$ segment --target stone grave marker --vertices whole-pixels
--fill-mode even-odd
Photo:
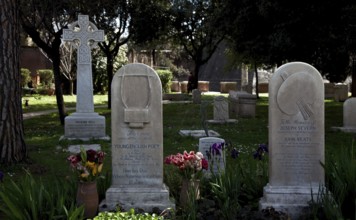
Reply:
[[[214,104],[213,111],[214,119],[212,120],[207,120],[207,122],[212,123],[233,123],[238,121],[235,119],[230,119],[229,116],[229,106],[228,102],[224,96],[218,96],[214,98]]]
[[[355,118],[356,112],[356,98],[350,98],[346,100],[343,105],[343,121],[344,127],[352,129],[355,131],[356,131],[356,116]]]
[[[340,130],[344,132],[356,133],[356,116],[355,118],[356,112],[356,98],[352,98],[354,97],[350,98],[349,98],[344,102],[343,107],[343,127],[332,127],[333,130]]]
[[[264,188],[264,193],[263,197],[260,201],[260,210],[272,206],[277,210],[286,212],[290,215],[292,219],[297,219],[309,206],[308,202],[312,199],[311,194],[316,198],[320,188],[324,186],[324,170],[320,163],[324,163],[324,86],[322,78],[319,72],[312,66],[308,64],[300,62],[292,62],[279,67],[270,80],[269,89],[269,182]]]
[[[199,150],[209,162],[209,170],[203,172],[213,172],[214,174],[218,174],[224,171],[225,169],[225,165],[226,161],[225,154],[223,150],[224,144],[225,144],[225,140],[220,138],[214,137],[205,137],[199,139]]]
[[[180,130],[179,133],[182,136],[191,136],[195,138],[207,137],[206,132],[205,130]],[[219,137],[220,135],[219,133],[213,130],[208,130],[208,133],[209,137]]]
[[[198,89],[193,89],[192,92],[192,100],[194,104],[200,104],[201,102],[201,91]]]
[[[155,71],[147,65],[135,63],[126,65],[119,69],[114,76],[112,84],[112,186],[107,190],[105,200],[100,206],[101,210],[107,209],[112,211],[118,205],[127,210],[131,208],[140,208],[150,213],[155,208],[162,210],[170,207],[175,208],[174,204],[169,200],[169,192],[163,181],[163,134],[162,111],[162,91],[160,79]]]
[[[73,153],[73,154],[80,153],[81,149],[81,147],[83,147],[85,151],[92,149],[91,150],[99,151],[101,150],[101,146],[98,144],[88,144],[84,145],[82,144],[80,145],[69,145],[68,148],[68,152]]]
[[[71,42],[78,49],[77,60],[77,94],[76,112],[70,115],[65,118],[65,135],[61,138],[72,139],[79,139],[88,140],[93,138],[98,139],[110,139],[106,135],[105,117],[94,112],[93,93],[92,70],[92,66],[91,49],[97,46],[97,42],[104,41],[104,30],[98,30],[93,23],[89,21],[89,17],[86,15],[79,15],[78,20],[70,25],[68,29],[63,29],[63,40]]]

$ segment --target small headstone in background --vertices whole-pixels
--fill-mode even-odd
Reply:
[[[343,121],[344,127],[348,128],[352,128],[356,129],[356,98],[350,98],[346,100],[343,105]]]
[[[214,106],[213,110],[214,120],[219,121],[225,121],[229,119],[228,103],[224,96],[218,96],[214,98]]]
[[[205,137],[199,139],[199,151],[203,154],[205,159],[207,159],[209,163],[209,170],[204,172],[208,172],[212,171],[214,174],[219,175],[220,173],[225,171],[225,166],[226,160],[224,150],[225,140],[220,138],[214,137]]]
[[[201,91],[198,89],[193,89],[192,92],[192,100],[194,104],[200,104],[201,102]]]
[[[264,192],[263,197],[260,201],[260,209],[264,209],[268,207],[273,207],[274,209],[288,213],[292,219],[298,219],[302,213],[309,209],[309,203],[312,197],[317,198],[320,187],[323,187],[325,179],[324,170],[320,163],[324,163],[324,86],[322,78],[319,72],[312,66],[308,64],[300,62],[292,62],[279,67],[271,79],[269,85],[269,183],[264,188]]]
[[[335,94],[334,95],[334,100],[338,102],[345,102],[343,101],[347,100],[348,96],[348,85],[344,84],[336,84],[334,87]]]
[[[349,98],[344,102],[343,107],[343,127],[332,127],[333,130],[340,130],[344,132],[356,133],[356,116],[355,118],[356,112],[356,98],[352,97],[353,98]]]
[[[230,113],[234,118],[241,117],[255,117],[256,113],[256,103],[257,99],[256,95],[251,94],[246,92],[247,91],[230,91],[229,94],[228,98],[231,106],[229,108]]]
[[[147,65],[135,63],[126,65],[119,69],[114,76],[112,84],[112,184],[106,192],[106,197],[100,206],[100,210],[115,210],[117,205],[127,210],[134,208],[142,209],[146,212],[151,212],[157,208],[162,211],[168,208],[173,208],[176,206],[170,201],[168,189],[163,182],[163,143],[162,88],[160,80],[156,72]]]
[[[238,121],[235,119],[230,119],[229,116],[229,104],[225,97],[223,96],[218,96],[214,98],[213,117],[215,118],[212,120],[207,120],[208,123],[234,123]]]

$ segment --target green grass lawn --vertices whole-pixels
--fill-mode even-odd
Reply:
[[[23,107],[23,111],[24,113],[31,112],[42,111],[46,110],[57,109],[57,107],[56,96],[51,96],[39,95],[35,94],[37,95],[27,95],[22,98]],[[65,105],[68,108],[75,108],[76,104],[76,95],[70,96],[72,95],[64,95],[63,97]],[[94,98],[94,105],[107,105],[108,96],[106,95],[95,95]],[[28,100],[28,106],[25,106],[25,100]]]
[[[22,167],[30,167],[35,173],[46,174],[61,174],[66,175],[68,168],[65,159],[68,154],[65,150],[69,144],[78,144],[83,142],[58,141],[64,133],[64,128],[59,122],[57,113],[56,113],[24,120],[25,136],[28,152],[28,159],[29,163],[25,163],[5,168],[5,171],[12,173],[21,172]],[[164,155],[171,154],[185,150],[197,150],[198,140],[191,137],[182,137],[178,132],[183,129],[202,129],[201,116],[201,106],[197,104],[163,104]],[[256,118],[238,118],[238,123],[234,124],[209,124],[208,128],[216,131],[220,134],[222,138],[244,151],[249,151],[253,152],[259,144],[268,142],[268,98],[263,96],[257,101]],[[335,126],[342,126],[342,107],[343,103],[326,100],[325,105],[325,140],[326,160],[329,152],[350,147],[353,139],[353,135],[347,133],[331,131],[330,127]],[[41,96],[37,98],[31,97],[30,105],[25,112],[48,110],[46,109],[56,109],[55,97]],[[96,111],[106,117],[107,134],[111,137],[111,111],[106,108],[97,108]],[[213,113],[212,96],[203,96],[203,101],[210,103],[206,105],[207,119],[213,119]],[[107,97],[103,95],[94,95],[95,105],[102,105],[106,104]],[[66,105],[75,107],[75,96],[65,96],[64,98]],[[110,151],[110,142],[102,141],[93,141],[101,143],[103,148],[109,153]]]
[[[28,153],[28,159],[19,164],[0,168],[5,173],[4,184],[8,184],[10,178],[17,180],[24,175],[24,169],[29,170],[36,178],[40,177],[45,180],[55,177],[64,177],[72,175],[69,165],[66,159],[69,154],[66,150],[69,144],[80,144],[85,142],[79,141],[59,141],[59,139],[64,133],[64,127],[60,124],[57,112],[44,116],[28,119],[24,121],[25,137]],[[201,113],[204,109],[207,114],[207,119],[213,119],[213,96],[203,95],[202,100],[206,104],[203,110],[199,104],[184,103],[164,104],[163,109],[164,156],[180,152],[198,149],[199,140],[191,137],[183,137],[178,132],[183,129],[203,129],[201,121]],[[263,95],[257,101],[256,118],[238,118],[238,123],[234,124],[209,124],[208,128],[216,131],[220,134],[222,138],[229,142],[247,157],[251,156],[260,143],[268,143],[268,97]],[[325,100],[325,143],[326,161],[330,159],[335,152],[350,149],[354,139],[354,134],[345,133],[331,130],[331,126],[342,126],[343,120],[343,103],[330,100]],[[24,107],[24,112],[40,111],[51,109],[56,109],[55,97],[41,96],[36,97],[29,97],[30,107]],[[111,156],[110,141],[91,141],[88,143],[99,143],[107,154],[106,162],[104,166],[104,172],[110,172]],[[96,108],[96,112],[106,117],[107,134],[111,137],[111,110],[104,108]],[[95,95],[95,105],[105,105],[107,102],[107,96]],[[75,96],[64,96],[66,107],[75,107]]]

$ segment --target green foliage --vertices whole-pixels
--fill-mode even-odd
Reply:
[[[22,87],[27,87],[27,83],[31,81],[31,77],[30,73],[31,74],[30,70],[25,68],[21,68],[21,83]]]
[[[170,90],[171,82],[173,78],[172,72],[168,70],[157,70],[157,73],[161,81],[162,87],[162,92],[165,93],[170,93]]]
[[[36,181],[32,175],[28,172],[25,173],[27,174],[16,183],[13,179],[9,185],[0,185],[0,197],[4,204],[0,208],[0,210],[10,219],[28,220],[47,219],[79,219],[83,218],[83,207],[76,208],[75,199],[73,199],[73,195],[75,195],[76,188],[74,183],[68,180],[63,180],[55,179],[55,181],[45,183],[42,180]]]
[[[227,158],[226,175],[221,180],[215,179],[210,181],[216,184],[214,190],[208,181],[201,181],[200,199],[194,202],[192,210],[197,219],[202,219],[203,214],[209,212],[217,212],[220,219],[228,215],[228,207],[238,201],[238,207],[235,219],[247,219],[238,217],[249,208],[257,210],[258,201],[262,196],[262,191],[267,181],[267,156],[262,160],[254,160],[252,156],[258,144],[265,143],[268,139],[268,98],[262,96],[257,102],[255,118],[239,118],[239,124],[209,125],[209,129],[217,131],[225,140],[229,140],[240,151],[240,156],[236,159]],[[51,182],[50,180],[55,175],[63,179],[72,173],[68,167],[66,161],[68,154],[65,150],[69,144],[82,144],[82,142],[57,141],[63,133],[63,128],[58,122],[56,113],[25,120],[24,125],[26,134],[25,139],[27,145],[28,157],[31,163],[25,163],[0,168],[5,175],[4,182],[0,184],[0,192],[10,193],[16,189],[13,185],[11,179],[18,183],[24,182],[22,177],[27,174],[23,172],[22,166],[27,168],[37,178],[42,177],[44,183]],[[325,141],[326,181],[328,189],[324,194],[336,195],[339,193],[331,187],[343,183],[344,190],[350,193],[340,193],[340,197],[324,197],[320,195],[312,206],[316,213],[335,213],[329,216],[344,216],[341,208],[342,194],[343,200],[353,205],[352,200],[346,196],[352,193],[355,170],[355,152],[350,147],[353,134],[331,131],[330,126],[342,126],[343,103],[326,100],[325,105]],[[190,137],[183,137],[179,134],[179,130],[190,129],[202,129],[200,114],[200,106],[195,104],[181,104],[176,103],[163,105],[163,126],[164,156],[181,151],[197,150],[197,139]],[[179,200],[181,184],[181,177],[174,171],[174,167],[164,166],[164,181],[169,188],[170,196]],[[24,111],[36,111],[56,108],[55,97],[43,96],[30,96],[30,106]],[[99,198],[103,199],[106,190],[110,183],[110,172],[111,166],[106,163],[103,171],[108,178],[98,181]],[[98,142],[91,143],[100,143],[103,151],[108,152],[107,158],[111,158],[110,144],[104,141]],[[110,125],[110,110],[98,108],[98,112],[106,117],[107,125]],[[178,204],[176,217],[188,216],[189,208],[182,209]],[[75,107],[75,97],[69,96],[64,96],[65,102],[71,107]],[[94,95],[95,104],[103,104],[107,101],[105,96]],[[206,118],[213,118],[213,106],[209,104],[206,108]],[[9,208],[2,208],[0,212],[0,219],[9,219],[5,212],[10,213]],[[58,187],[53,183],[49,189],[47,184],[35,184],[39,187],[43,185],[45,190],[51,192]],[[209,102],[213,100],[212,96],[203,95],[202,100]],[[62,216],[70,215],[71,211],[76,211],[75,207],[65,206],[69,213]],[[65,193],[61,192],[62,196],[69,195],[74,200],[74,193]],[[5,207],[4,199],[0,198],[0,207]],[[227,202],[223,199],[228,193],[232,192]],[[65,187],[69,187],[60,181],[57,183]],[[109,126],[106,133],[111,134]],[[340,157],[342,150],[346,155]],[[224,201],[221,205],[218,201]],[[49,202],[55,203],[54,199]],[[68,186],[73,188],[73,184]],[[23,201],[14,201],[18,203]]]
[[[165,219],[161,216],[159,216],[156,214],[142,213],[144,214],[137,213],[136,214],[134,209],[131,209],[127,212],[120,212],[122,211],[114,212],[102,212],[97,215],[99,216],[94,217],[94,220],[105,220],[109,219],[113,220],[117,219],[118,220],[161,220]]]
[[[339,150],[335,151],[331,158],[323,165],[327,179],[327,187],[333,195],[335,201],[331,200],[323,200],[329,202],[327,208],[332,208],[331,211],[327,210],[324,212],[333,213],[340,213],[340,210],[345,219],[355,219],[356,217],[356,163],[356,153],[352,144],[351,148],[346,146]]]
[[[49,87],[51,84],[54,78],[53,71],[54,70],[48,69],[42,69],[37,71],[40,77],[40,82],[45,86]]]
[[[240,203],[239,205],[238,197],[241,192],[241,187],[242,183],[239,181],[242,181],[239,173],[232,169],[228,169],[220,175],[213,178],[211,182],[211,188],[212,194],[218,205],[221,213],[224,219],[232,219],[236,218],[236,215],[240,208]]]

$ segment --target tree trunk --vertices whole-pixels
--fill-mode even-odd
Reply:
[[[352,76],[351,91],[351,95],[352,97],[356,97],[356,56],[353,56],[352,59]]]
[[[53,69],[55,84],[55,93],[57,102],[57,106],[59,114],[60,124],[64,125],[66,114],[66,112],[63,98],[62,83],[60,69],[60,55],[61,33],[57,33],[55,39],[52,44],[53,48],[52,49],[52,53],[51,60],[52,58]]]
[[[74,80],[70,79],[69,82],[69,93],[72,97],[74,94]]]
[[[259,96],[259,87],[258,89],[259,82],[258,75],[258,71],[257,66],[255,61],[254,66],[256,81],[256,96],[258,100]]]
[[[0,4],[0,21],[1,25],[0,38],[0,79],[1,77],[0,87],[0,164],[9,164],[21,161],[26,158],[27,154],[26,145],[24,141],[24,133],[21,100],[21,86],[19,62],[20,35],[19,32],[19,16],[17,8],[18,2],[17,0],[2,0]]]
[[[111,85],[113,77],[113,59],[111,54],[109,53],[105,54],[107,55],[107,68],[108,84],[108,109],[111,109]]]
[[[198,88],[199,74],[200,69],[201,65],[201,63],[197,61],[195,62],[195,66],[193,78],[192,90],[195,89],[197,89]]]

